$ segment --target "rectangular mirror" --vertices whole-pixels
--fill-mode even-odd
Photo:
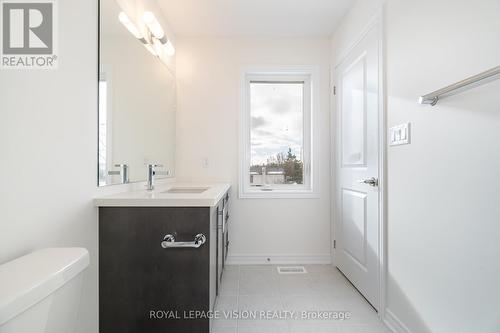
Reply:
[[[115,0],[100,0],[99,58],[98,117],[98,185],[101,186],[146,180],[148,164],[158,164],[164,166],[158,170],[168,171],[168,177],[174,177],[176,94],[175,76],[166,65],[153,54],[120,23],[119,16],[121,9]]]

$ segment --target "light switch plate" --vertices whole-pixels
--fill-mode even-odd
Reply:
[[[410,136],[411,138],[411,134],[410,127],[411,129],[410,123],[405,123],[390,128],[389,131],[389,138],[390,146],[394,146],[410,144],[411,143]]]
[[[208,168],[209,164],[209,159],[208,157],[204,157],[202,160],[202,166],[204,169]]]

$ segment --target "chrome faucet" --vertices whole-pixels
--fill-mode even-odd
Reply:
[[[128,183],[129,183],[129,166],[126,164],[116,164],[115,167],[119,167],[121,169],[118,171],[108,171],[108,175],[120,175],[121,177],[121,183],[125,184]]]
[[[164,166],[160,165],[154,164],[148,164],[148,171],[147,184],[146,186],[148,191],[150,191],[154,190],[154,184],[155,176],[160,175],[165,175],[167,176],[171,174],[168,170],[164,171],[157,171],[156,168],[160,168]]]

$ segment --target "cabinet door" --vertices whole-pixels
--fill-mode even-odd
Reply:
[[[220,295],[221,286],[221,282],[223,270],[223,202],[221,201],[217,207],[217,294]]]
[[[210,211],[210,229],[211,233],[210,235],[210,239],[213,240],[210,244],[210,302],[211,310],[214,310],[215,306],[218,285],[217,278],[217,245],[218,247],[217,238],[217,231],[218,233],[217,222],[218,222],[217,217],[218,216],[216,207],[212,207]]]
[[[210,243],[215,240],[210,238],[210,208],[146,207],[106,207],[99,210],[99,291],[100,333],[128,332],[132,333],[187,332],[209,332],[209,319],[155,319],[156,317],[169,314],[184,318],[184,311],[209,311],[209,287]],[[177,241],[192,241],[199,232],[207,236],[207,242],[199,248],[174,248],[162,249],[161,243],[165,234],[174,234]]]
[[[227,259],[229,247],[229,235],[230,215],[231,217],[230,209],[229,192],[226,196],[225,205],[225,212],[224,216],[225,222],[225,226],[223,238],[224,253],[223,257],[223,266],[225,266],[225,263]]]

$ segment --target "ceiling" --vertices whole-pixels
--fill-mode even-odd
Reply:
[[[350,7],[356,1],[352,0],[157,0],[175,34],[179,36],[242,36],[265,37],[270,36],[293,37],[330,36]]]

